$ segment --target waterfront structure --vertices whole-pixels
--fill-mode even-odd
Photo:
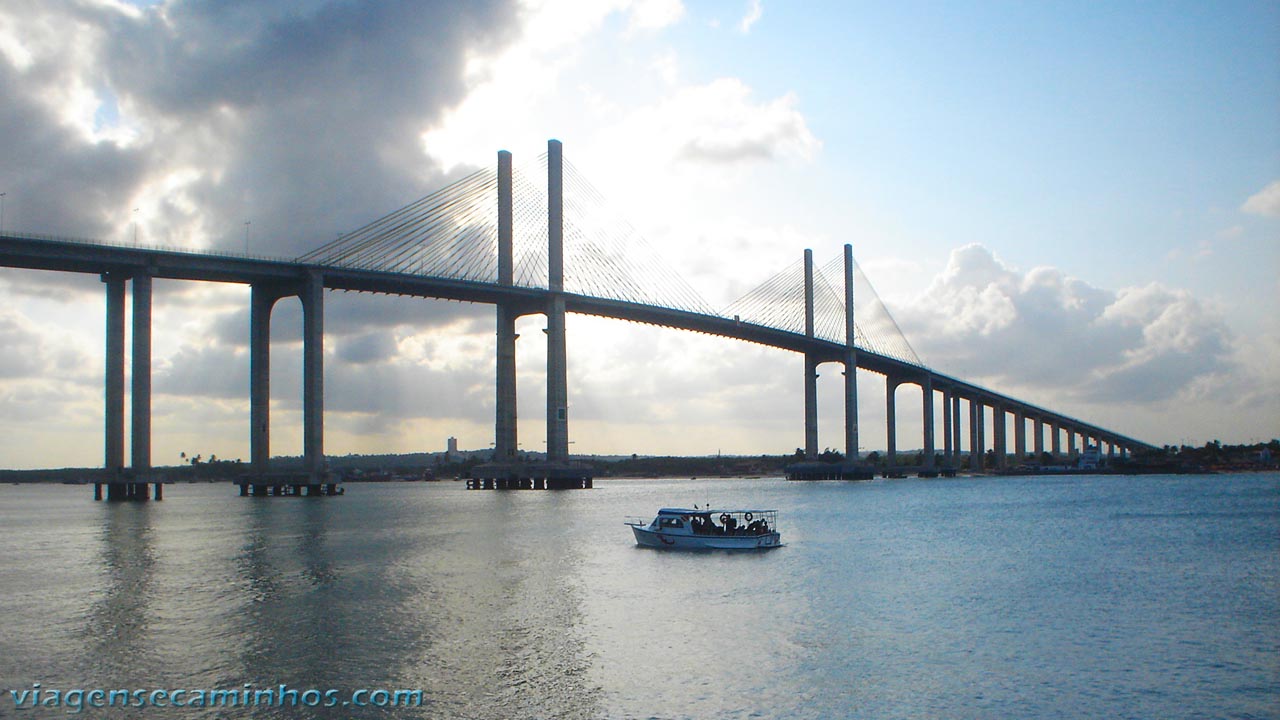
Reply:
[[[109,498],[147,498],[149,482],[160,495],[150,458],[150,364],[152,279],[159,278],[250,284],[250,475],[240,481],[241,494],[319,495],[340,494],[324,463],[323,399],[324,291],[337,289],[485,303],[496,306],[497,359],[494,459],[477,473],[475,487],[591,487],[590,470],[570,461],[565,314],[572,311],[724,336],[797,352],[804,357],[804,455],[817,458],[817,376],[823,363],[840,363],[844,375],[845,457],[856,460],[859,448],[857,369],[882,374],[886,381],[887,469],[898,472],[896,388],[911,383],[922,387],[923,454],[916,471],[926,476],[962,467],[962,401],[969,406],[968,470],[1005,469],[1008,464],[1007,431],[1012,417],[1017,462],[1025,457],[1027,421],[1034,423],[1032,443],[1040,454],[1047,428],[1055,457],[1065,436],[1068,456],[1074,460],[1076,445],[1106,447],[1108,457],[1151,446],[1141,441],[931,370],[910,351],[876,344],[856,322],[852,245],[845,245],[838,282],[815,270],[812,252],[806,249],[797,273],[786,269],[721,312],[711,308],[675,274],[652,257],[633,257],[640,242],[629,228],[606,222],[597,193],[565,163],[560,142],[551,140],[545,157],[546,189],[515,172],[510,153],[499,152],[497,169],[475,174],[297,259],[275,259],[130,245],[120,246],[10,232],[0,236],[0,266],[100,274],[106,288],[106,347],[104,471]],[[276,302],[297,296],[303,310],[303,470],[274,473],[270,467],[270,318]],[[533,313],[547,317],[546,462],[527,464],[517,462],[515,319]],[[131,465],[124,466],[125,297],[132,287]],[[943,412],[942,468],[936,463],[935,406],[940,393]],[[571,281],[566,274],[566,238],[581,248]],[[993,440],[988,459],[985,429],[989,409]]]

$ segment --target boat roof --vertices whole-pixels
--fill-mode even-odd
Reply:
[[[709,509],[669,508],[661,508],[657,511],[659,515],[675,515],[718,514],[726,512],[733,513],[755,513],[776,512],[776,510],[748,509],[735,509],[727,508]]]

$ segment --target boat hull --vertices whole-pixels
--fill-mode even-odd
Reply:
[[[637,545],[661,549],[684,550],[762,550],[781,547],[780,534],[776,532],[748,536],[734,535],[696,535],[655,532],[639,525],[631,525]]]

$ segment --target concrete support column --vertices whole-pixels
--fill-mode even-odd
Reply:
[[[280,297],[278,290],[254,283],[251,287],[250,339],[250,402],[251,406],[250,457],[252,471],[256,474],[262,474],[268,471],[270,452],[269,428],[270,424],[270,318],[273,306]]]
[[[304,455],[306,468],[315,482],[324,472],[323,350],[324,330],[323,294],[324,290],[323,276],[317,269],[308,272],[301,295],[304,319],[303,417],[304,427]]]
[[[1025,431],[1026,423],[1026,417],[1020,408],[1014,410],[1014,438],[1015,452],[1018,464],[1023,463],[1026,457],[1026,435]]]
[[[925,471],[932,471],[935,467],[934,395],[931,375],[925,374],[921,384],[922,395],[923,451],[922,466]]]
[[[1043,419],[1037,416],[1033,422],[1034,441],[1033,444],[1036,464],[1040,464],[1043,460],[1044,446],[1044,426]]]
[[[512,462],[516,460],[518,446],[517,425],[516,362],[516,340],[518,336],[515,331],[516,311],[500,301],[496,306],[497,341],[496,346],[496,388],[495,447],[494,462]],[[512,157],[508,151],[499,151],[498,157],[498,284],[509,286],[513,284],[513,267]]]
[[[1051,453],[1055,461],[1059,461],[1061,454],[1061,440],[1062,428],[1059,423],[1054,422],[1050,424],[1051,436]]]
[[[1068,427],[1066,429],[1067,445],[1067,453],[1069,458],[1073,461],[1076,459],[1076,432],[1074,428]]]
[[[955,391],[952,392],[952,406],[950,411],[953,416],[953,429],[954,437],[953,441],[954,453],[953,455],[954,463],[952,467],[956,468],[960,467],[961,450],[962,446],[962,424],[961,401],[960,395]]]
[[[891,376],[886,376],[886,425],[887,429],[886,446],[886,464],[890,469],[896,465],[896,402],[895,398],[896,390],[901,381]]]
[[[859,437],[857,387],[857,367],[854,283],[852,247],[847,243],[844,248],[845,320],[845,354],[844,358],[845,376],[844,380],[845,398],[845,435],[846,457],[851,461],[856,461],[859,456]]]
[[[104,466],[110,477],[120,478],[124,465],[124,426],[125,362],[125,311],[126,277],[117,273],[105,273],[101,277],[106,286],[106,326],[104,456]]]
[[[805,364],[804,370],[805,428],[804,434],[805,444],[805,455],[807,459],[816,459],[818,455],[817,387],[818,374],[817,370],[818,364],[815,358],[810,354],[806,353],[804,359]]]
[[[982,466],[981,460],[982,454],[979,432],[980,424],[980,418],[982,413],[981,406],[975,398],[969,398],[969,441],[970,471],[979,471]]]
[[[987,448],[986,435],[986,418],[985,405],[979,401],[977,408],[976,423],[976,435],[977,441],[976,448],[976,452],[978,459],[978,469],[985,470],[986,466],[986,452]]]
[[[807,459],[816,459],[818,454],[817,399],[817,360],[809,350],[805,352],[804,395],[805,429],[805,455]],[[814,310],[813,258],[811,249],[805,249],[803,266],[804,270],[804,295],[805,333],[807,338],[813,339],[815,331]]]
[[[993,405],[992,411],[993,437],[993,449],[995,453],[995,465],[997,469],[1005,469],[1007,462],[1007,424],[1006,409],[1001,405]]]
[[[550,462],[564,462],[568,460],[567,378],[567,354],[565,336],[565,301],[563,293],[563,162],[561,142],[551,139],[548,143],[548,263],[550,297],[547,312],[547,455]]]
[[[953,426],[952,399],[954,390],[948,389],[944,389],[942,394],[944,449],[943,453],[944,457],[944,465],[947,467],[954,467]]]
[[[132,375],[131,410],[132,414],[131,437],[131,464],[137,482],[145,482],[151,468],[151,420],[152,294],[152,277],[145,272],[140,272],[132,278]]]

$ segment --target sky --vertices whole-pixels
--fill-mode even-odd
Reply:
[[[0,0],[0,230],[293,258],[513,153],[517,164],[535,159],[555,137],[569,160],[711,306],[722,308],[812,251],[823,266],[847,244],[926,366],[1156,445],[1251,442],[1280,436],[1280,4],[1269,2],[1058,3],[954,2],[853,3],[653,0],[478,2]],[[595,454],[780,454],[803,445],[803,358],[776,349],[620,321],[569,316],[570,451]],[[492,306],[334,292],[326,296],[326,450],[329,454],[440,451],[451,436],[471,450],[493,443],[494,314]],[[0,468],[91,466],[102,464],[104,289],[98,277],[0,268]],[[153,462],[177,465],[182,454],[248,458],[248,288],[157,280],[154,304]],[[301,315],[297,300],[284,300],[272,316],[272,454],[301,453]],[[542,316],[518,323],[520,435],[524,451],[545,448]],[[885,378],[858,373],[863,448],[885,448]],[[819,445],[843,449],[840,367],[821,366]],[[898,388],[898,448],[920,447],[919,388]]]

